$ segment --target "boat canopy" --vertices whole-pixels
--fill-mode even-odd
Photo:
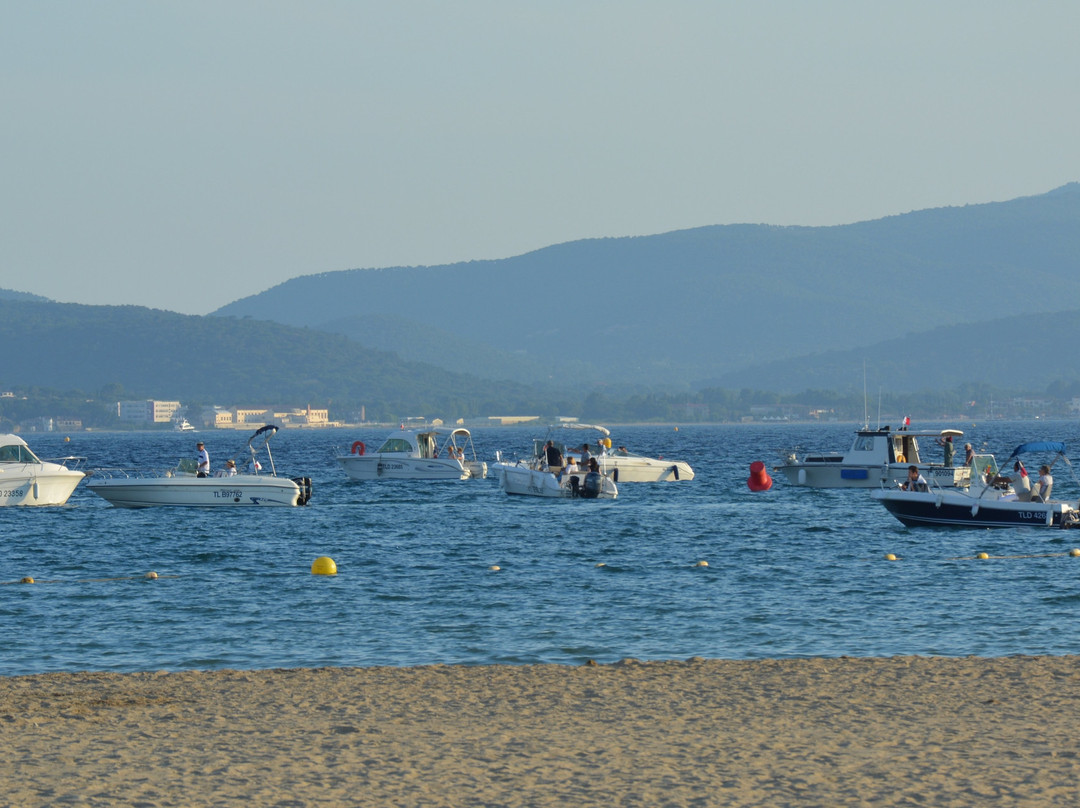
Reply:
[[[587,424],[575,422],[567,422],[554,425],[548,428],[551,430],[563,429],[570,430],[595,430],[606,436],[610,436],[610,431],[603,426]]]
[[[1022,443],[1014,449],[1010,457],[1010,459],[1021,454],[1034,452],[1045,453],[1059,453],[1064,455],[1066,448],[1065,442],[1043,441]]]

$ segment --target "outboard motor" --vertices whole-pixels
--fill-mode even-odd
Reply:
[[[602,490],[603,484],[603,478],[598,472],[590,471],[585,477],[583,486],[581,496],[585,498],[598,498]]]
[[[308,504],[312,493],[312,485],[311,478],[306,477],[292,479],[298,486],[300,490],[297,502],[298,506],[304,506]]]

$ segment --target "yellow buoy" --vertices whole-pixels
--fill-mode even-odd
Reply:
[[[889,561],[893,561],[897,560],[897,556],[893,553],[889,553],[885,555],[885,560]]]
[[[26,584],[31,584],[35,583],[34,577],[27,576],[22,578],[20,582]]]
[[[1077,557],[1080,556],[1080,548],[1072,548],[1074,549],[1070,550],[1069,555],[1073,557]]]
[[[988,559],[989,557],[987,553],[985,552],[979,552],[976,557],[979,559]]]
[[[313,563],[311,569],[312,574],[319,575],[337,575],[337,569],[336,564],[333,559],[324,556],[316,559]]]
[[[491,571],[500,571],[501,567],[497,565],[493,565],[488,568]]]
[[[697,562],[695,566],[702,567],[708,567],[709,565],[707,561],[702,560]]]
[[[149,571],[143,576],[147,579],[156,579],[159,577],[157,571]]]

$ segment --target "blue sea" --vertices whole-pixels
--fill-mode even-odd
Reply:
[[[5,529],[0,565],[0,675],[89,670],[118,671],[383,665],[580,663],[701,657],[739,659],[828,656],[1072,654],[1080,650],[1080,560],[1067,552],[1080,544],[1080,532],[1032,528],[996,530],[906,529],[863,491],[798,489],[777,476],[770,491],[752,493],[746,483],[753,460],[775,465],[784,449],[844,450],[857,424],[780,425],[637,426],[612,429],[612,441],[640,453],[686,460],[695,468],[696,480],[661,484],[623,484],[615,501],[551,500],[507,497],[494,479],[449,483],[347,480],[332,458],[356,439],[377,447],[387,429],[282,430],[270,445],[280,474],[313,478],[313,500],[305,509],[115,509],[80,485],[65,508],[0,508]],[[166,467],[194,454],[195,434],[165,433],[28,434],[27,440],[39,456],[86,455],[91,467]],[[1075,437],[1076,422],[989,422],[935,425],[961,428],[970,442],[1003,458],[1021,441]],[[543,428],[480,428],[473,433],[479,456],[525,454]],[[200,431],[216,463],[243,449],[247,432]],[[1055,497],[1077,500],[1080,488],[1067,468],[1055,467]],[[312,575],[311,564],[323,555],[336,561],[337,576]]]

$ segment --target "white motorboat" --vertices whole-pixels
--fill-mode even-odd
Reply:
[[[887,426],[876,429],[863,428],[857,431],[852,444],[846,453],[807,454],[800,459],[794,451],[787,454],[782,465],[774,467],[774,471],[782,473],[791,485],[819,488],[877,488],[884,484],[900,483],[906,479],[909,466],[916,465],[928,481],[940,486],[967,486],[971,478],[971,469],[965,465],[946,466],[942,463],[929,462],[920,451],[919,439],[951,438],[954,445],[963,434],[961,430],[949,429],[938,431],[910,431],[903,429],[894,432]]]
[[[487,464],[477,459],[470,432],[463,427],[430,427],[392,432],[375,452],[368,452],[363,441],[355,441],[348,453],[341,452],[335,458],[349,478],[356,480],[392,479],[445,480],[483,479],[487,473]]]
[[[70,457],[43,460],[38,458],[23,439],[13,434],[1,434],[0,439],[0,506],[45,506],[65,504],[86,473],[74,468],[86,458]]]
[[[972,462],[973,474],[969,488],[935,486],[929,481],[925,490],[904,490],[893,485],[871,492],[871,496],[906,526],[968,527],[987,528],[1025,526],[1048,527],[1080,527],[1080,511],[1069,503],[1053,500],[1043,501],[1037,495],[1028,499],[1011,485],[1010,481],[1015,475],[1008,460],[1004,471],[1000,471],[992,455],[978,454]],[[1064,443],[1050,442],[1023,443],[1010,455],[1009,462],[1025,452],[1054,452],[1067,463]]]
[[[528,463],[523,461],[516,463],[497,463],[500,486],[507,494],[554,498],[615,499],[618,495],[618,489],[613,479],[598,472],[581,471],[568,473],[564,471],[561,475],[531,467]]]
[[[565,458],[572,457],[580,461],[585,457],[593,457],[597,460],[600,472],[617,483],[630,482],[653,482],[690,480],[694,478],[694,473],[690,465],[684,461],[646,457],[632,452],[622,446],[612,450],[609,430],[602,426],[570,422],[549,427],[547,436],[543,439],[534,439],[533,456],[523,462],[534,468],[545,469],[545,445],[549,439]],[[595,435],[591,440],[588,434],[582,439],[581,431]]]
[[[184,459],[174,468],[163,470],[95,470],[87,485],[90,490],[116,507],[137,508],[160,506],[212,507],[298,506],[307,504],[311,495],[311,478],[278,478],[268,441],[278,430],[278,426],[268,425],[258,429],[248,442],[249,459],[241,471],[229,477],[223,470],[209,476],[196,474],[194,459]],[[265,471],[257,455],[265,449],[269,471]],[[261,439],[261,447],[256,448],[254,441]]]
[[[194,432],[196,431],[194,426],[188,422],[187,418],[179,418],[173,421],[173,427],[174,431],[183,432]]]

